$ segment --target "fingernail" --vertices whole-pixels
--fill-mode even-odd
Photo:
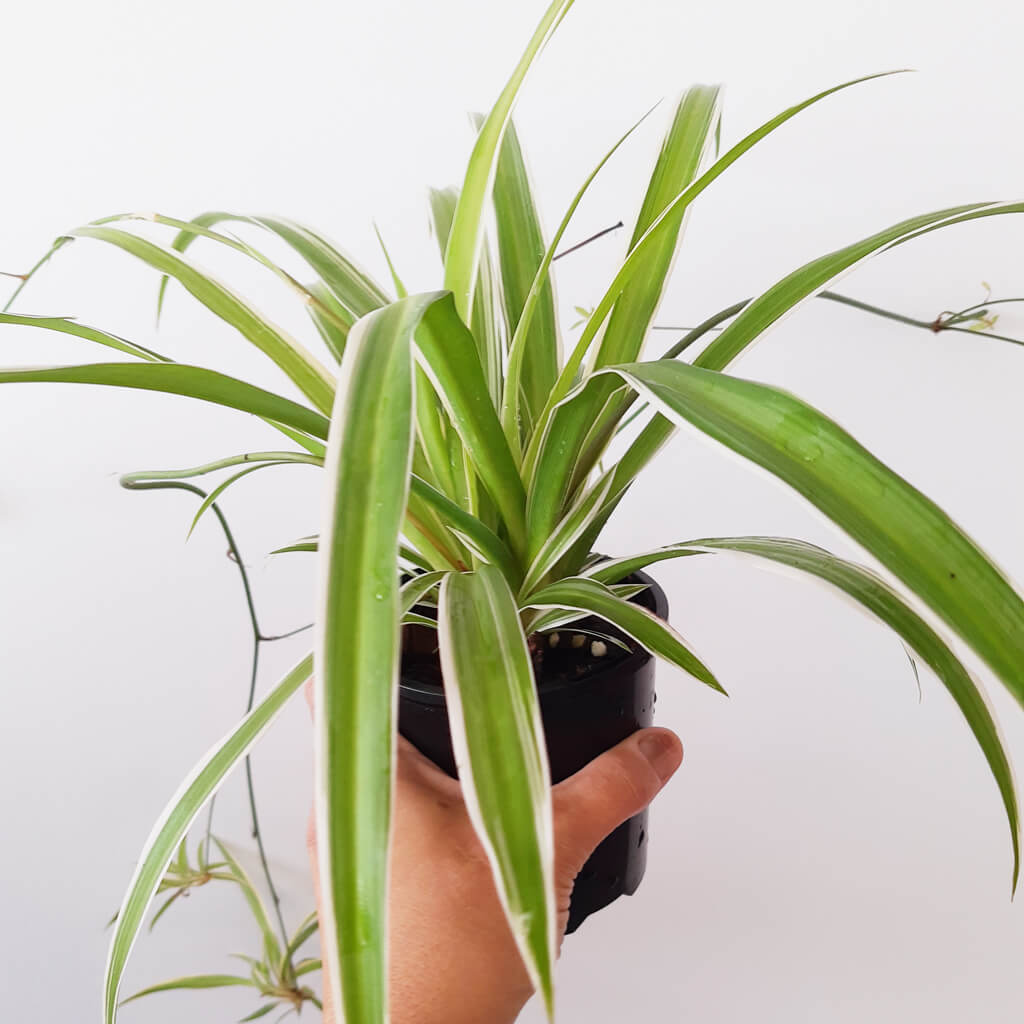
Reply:
[[[662,782],[666,782],[674,773],[680,764],[679,748],[674,736],[670,733],[655,731],[650,731],[642,734],[638,741],[638,748],[648,761]]]

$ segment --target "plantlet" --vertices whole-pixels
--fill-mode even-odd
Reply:
[[[982,750],[998,787],[1011,829],[1014,886],[1019,869],[1018,808],[1009,762],[982,694],[945,639],[913,606],[918,600],[974,650],[1017,700],[1024,700],[1024,603],[1000,571],[946,513],[821,412],[787,392],[729,374],[734,361],[782,317],[818,295],[932,330],[991,331],[993,300],[927,322],[888,313],[829,290],[835,280],[864,260],[940,228],[1024,210],[1024,203],[974,203],[913,217],[798,267],[759,295],[711,315],[654,360],[641,359],[689,212],[703,192],[752,147],[812,105],[880,74],[844,83],[790,107],[724,151],[720,147],[720,92],[713,85],[688,88],[675,107],[622,262],[594,309],[577,308],[579,335],[563,353],[551,270],[578,205],[594,178],[637,126],[618,139],[586,179],[549,240],[542,233],[511,113],[528,70],[573,3],[554,0],[478,134],[461,189],[432,192],[431,211],[445,266],[442,290],[408,296],[393,264],[391,294],[316,231],[285,219],[210,212],[189,222],[155,214],[107,217],[68,232],[25,279],[75,238],[116,246],[161,273],[160,298],[172,278],[275,363],[299,397],[291,398],[201,366],[188,365],[73,319],[3,313],[0,323],[54,330],[111,348],[131,360],[0,371],[0,382],[86,383],[165,391],[234,408],[261,418],[284,437],[281,450],[244,453],[188,470],[130,474],[126,486],[184,486],[203,496],[197,520],[228,486],[259,469],[298,463],[324,467],[326,496],[319,534],[281,550],[317,552],[320,578],[315,646],[198,766],[172,799],[145,846],[115,924],[105,981],[105,1021],[114,1021],[125,964],[151,902],[176,877],[193,879],[183,853],[189,827],[229,773],[309,677],[315,678],[317,780],[315,794],[325,910],[321,936],[341,1014],[354,1024],[386,1021],[386,881],[402,624],[437,627],[454,748],[466,799],[525,964],[551,1013],[555,938],[550,780],[532,656],[592,615],[715,690],[724,688],[675,629],[632,601],[631,573],[663,560],[729,551],[825,580],[893,630],[951,693]],[[602,529],[638,475],[680,427],[702,433],[790,485],[884,565],[903,590],[870,570],[799,540],[760,536],[689,539],[625,557],[601,559],[593,554]],[[240,251],[294,288],[322,341],[322,358],[196,264],[187,251],[197,239]],[[266,946],[248,981],[270,1000],[287,1003],[305,969],[284,955],[265,912],[255,910]],[[305,262],[314,280],[306,284],[226,229],[236,223],[269,232]],[[127,230],[134,219],[176,229],[168,245]],[[233,472],[208,494],[183,481],[223,469]],[[593,656],[605,656],[616,639],[600,634],[586,644]],[[221,861],[198,872],[235,871],[224,848]]]

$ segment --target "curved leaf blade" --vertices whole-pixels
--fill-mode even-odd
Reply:
[[[648,328],[660,302],[676,256],[689,205],[668,209],[677,195],[698,177],[712,150],[721,116],[721,86],[698,85],[687,89],[680,98],[653,169],[628,248],[630,253],[663,213],[667,214],[655,241],[649,245],[630,280],[626,282],[613,307],[595,358],[596,367],[635,359],[639,356]]]
[[[56,317],[0,313],[0,324],[36,327],[70,335],[111,348],[147,361],[162,362],[170,362],[171,360],[149,349],[128,340],[98,329],[79,323],[70,317]]]
[[[281,396],[220,373],[201,367],[175,363],[95,363],[71,366],[0,369],[0,383],[78,383],[123,387],[164,392],[202,400],[256,415],[318,438],[326,438],[329,427],[327,419],[321,414]]]
[[[303,258],[323,283],[323,292],[318,285],[310,290],[342,319],[340,324],[335,318],[322,324],[314,306],[309,311],[333,353],[340,361],[349,330],[358,318],[388,303],[390,299],[372,277],[339,249],[314,230],[295,221],[279,217],[236,214],[224,211],[207,211],[192,220],[193,226],[203,229],[225,222],[250,224],[272,233]],[[183,253],[201,233],[186,229],[179,231],[170,248]],[[158,319],[169,278],[165,275],[161,280],[157,306]]]
[[[267,910],[262,899],[245,870],[221,840],[214,839],[230,872],[241,890],[248,906],[260,930],[264,945],[264,958],[269,962],[278,962],[281,957],[281,949]]]
[[[619,148],[652,112],[652,108],[633,124],[604,155],[584,181],[569,205],[539,265],[524,302],[510,342],[501,415],[502,425],[509,443],[518,458],[521,451],[521,434],[525,435],[520,411],[523,368],[529,342],[532,320],[547,286],[550,268],[564,234],[577,208],[594,180],[605,165]]]
[[[514,386],[521,388],[523,414],[531,424],[540,413],[559,373],[560,343],[556,316],[553,280],[544,261],[546,247],[529,175],[514,123],[510,118],[499,152],[493,191],[497,243],[505,312],[510,333],[516,331],[534,281],[539,277],[539,286],[531,320],[526,326],[522,344],[522,364]]]
[[[174,990],[187,990],[219,988],[237,986],[256,987],[254,982],[248,978],[238,976],[213,974],[182,977],[148,987],[122,1001],[122,1005],[155,993]]]
[[[849,597],[862,609],[893,630],[919,659],[929,666],[957,704],[983,753],[1000,793],[1010,829],[1013,854],[1012,887],[1016,891],[1020,871],[1019,814],[1013,771],[995,720],[982,691],[944,639],[923,620],[887,582],[870,570],[808,543],[788,538],[766,537],[728,537],[697,540],[673,547],[688,548],[711,552],[730,552],[772,562],[818,578]]]
[[[593,579],[575,577],[556,582],[531,595],[521,606],[536,609],[571,609],[599,616],[617,627],[652,653],[674,664],[713,689],[725,694],[724,690],[712,673],[692,651],[687,643],[677,632],[648,610],[618,596],[607,587]]]
[[[614,369],[673,421],[690,425],[771,473],[802,495],[868,551],[927,604],[981,656],[1019,701],[1024,702],[1024,602],[1000,571],[941,508],[870,453],[836,423],[791,394],[775,388],[677,362],[635,363]]]
[[[464,323],[469,324],[484,232],[484,210],[491,193],[497,169],[499,149],[519,91],[534,60],[547,43],[572,5],[573,0],[553,0],[541,20],[524,53],[481,128],[471,155],[452,221],[445,259],[445,288],[453,292],[457,311]]]
[[[411,479],[411,493],[431,505],[445,526],[468,544],[473,551],[501,569],[506,578],[514,583],[518,581],[522,574],[518,564],[505,543],[482,522],[461,508],[426,482],[414,475]]]
[[[221,496],[227,489],[244,477],[256,471],[275,466],[298,464],[290,460],[276,460],[257,463],[237,472],[218,484],[202,501],[190,525],[186,539],[191,536],[203,515]]]
[[[550,774],[532,666],[514,598],[499,570],[487,564],[475,572],[450,574],[441,584],[438,621],[441,662],[446,688],[453,748],[469,816],[488,857],[505,914],[530,977],[543,998],[550,1019],[553,1015],[553,968],[556,952],[556,909],[553,877],[554,847]]]
[[[387,1021],[387,962],[386,895],[393,773],[401,610],[397,561],[414,447],[412,334],[439,293],[409,297],[367,315],[352,329],[342,362],[325,463],[327,476],[322,527],[318,535],[320,576],[316,636],[315,803],[322,899],[322,937],[325,965],[344,1020],[381,1024]]]
[[[550,396],[525,460],[531,504],[528,510],[529,554],[535,555],[539,543],[561,516],[569,481],[590,468],[579,464],[582,447],[604,404],[610,385],[594,385],[583,399],[572,403],[564,401],[573,387],[585,357],[596,337],[638,275],[642,283],[638,286],[644,295],[642,273],[650,260],[658,267],[658,260],[670,256],[666,240],[676,238],[682,218],[694,200],[728,168],[755,145],[801,111],[838,91],[894,72],[866,76],[826,90],[780,113],[742,139],[666,204],[631,247],[629,253],[587,323]],[[646,428],[630,453],[634,457],[657,449],[668,435],[663,421],[657,420]],[[596,366],[608,365],[615,351],[602,342]],[[613,493],[620,493],[629,482],[621,478]],[[623,343],[615,343],[615,350],[626,351]],[[636,310],[648,308],[642,303]],[[625,403],[617,414],[625,412]]]
[[[930,230],[961,223],[980,216],[1024,212],[1024,203],[997,204],[983,203],[949,208],[910,218],[841,249],[813,260],[787,275],[748,304],[721,332],[694,361],[694,365],[716,370],[722,370],[731,363],[770,327],[811,299],[841,276],[878,253],[915,238]]]
[[[449,572],[444,570],[426,572],[409,580],[401,586],[401,610],[403,615],[411,611],[415,605],[425,598],[428,593],[436,588]]]
[[[809,107],[834,94],[853,86],[901,72],[892,71],[867,75],[830,88],[786,109],[760,126],[733,146],[668,204],[632,248],[614,276],[613,280],[591,315],[572,354],[565,364],[545,409],[543,427],[553,409],[572,389],[584,357],[619,297],[650,254],[657,250],[665,234],[673,229],[675,218],[680,210],[684,210],[733,163],[782,125]],[[528,465],[533,465],[537,456],[535,451],[528,455]]]
[[[467,327],[461,322],[452,295],[444,295],[427,310],[416,333],[415,340],[418,362],[446,409],[477,474],[493,500],[508,531],[514,553],[520,553],[525,545],[525,492],[515,460],[505,438],[497,413],[491,402],[473,339]]]
[[[233,766],[244,757],[255,742],[272,723],[287,702],[312,674],[312,655],[299,662],[265,698],[201,760],[166,807],[144,846],[117,917],[107,959],[104,981],[104,1024],[113,1024],[118,1006],[118,994],[125,966],[147,910],[180,842],[205,803],[218,789]]]
[[[607,473],[582,496],[559,523],[543,543],[528,570],[522,585],[522,593],[528,595],[537,588],[601,513],[614,482],[613,473]]]
[[[296,340],[290,337],[260,314],[243,298],[172,250],[126,231],[102,225],[92,224],[73,230],[71,236],[90,238],[108,243],[134,256],[155,269],[176,278],[195,298],[221,319],[232,326],[276,364],[311,402],[322,412],[330,411],[334,390],[334,380],[328,370]]]

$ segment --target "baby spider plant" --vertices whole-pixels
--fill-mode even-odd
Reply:
[[[232,470],[199,511],[245,474],[301,462],[325,468],[320,534],[290,548],[318,552],[319,594],[315,646],[200,763],[168,804],[142,851],[114,928],[104,984],[105,1024],[114,1022],[124,967],[146,914],[196,814],[308,678],[316,680],[315,797],[324,906],[320,929],[328,984],[349,1024],[380,1024],[388,1019],[386,891],[402,623],[436,624],[455,754],[470,814],[523,959],[550,1015],[553,1011],[553,965],[556,945],[550,781],[530,647],[535,634],[593,615],[716,691],[720,681],[676,630],[630,600],[629,574],[662,560],[727,551],[824,580],[894,631],[956,701],[994,776],[1011,829],[1014,885],[1018,874],[1018,812],[1010,764],[981,691],[940,630],[947,628],[966,642],[1017,700],[1024,700],[1024,603],[1002,572],[945,512],[817,408],[789,393],[732,374],[735,361],[780,319],[821,294],[859,263],[937,229],[1024,210],[1024,202],[979,202],[912,216],[798,267],[758,295],[711,316],[660,356],[641,358],[690,212],[703,194],[741,157],[804,110],[880,74],[838,85],[791,106],[727,148],[720,147],[720,89],[692,86],[666,112],[668,125],[622,260],[593,310],[579,309],[579,336],[564,347],[556,309],[553,261],[592,181],[638,125],[618,138],[582,184],[551,236],[543,234],[511,113],[529,69],[573,4],[553,0],[489,114],[481,118],[461,189],[431,192],[431,211],[444,262],[439,290],[408,295],[393,267],[390,292],[316,231],[283,218],[210,212],[188,222],[154,214],[110,216],[67,232],[39,265],[75,239],[118,247],[161,274],[160,297],[171,278],[267,356],[283,373],[287,394],[263,389],[212,368],[184,363],[77,320],[3,313],[0,322],[57,331],[116,350],[118,361],[1,371],[0,381],[86,383],[163,391],[222,405],[259,417],[282,438],[276,448],[235,455],[189,470],[132,474],[133,484]],[[760,536],[681,539],[646,552],[600,561],[593,554],[602,529],[640,473],[678,430],[706,436],[788,484],[883,565],[887,577],[800,540]],[[320,338],[320,356],[195,262],[187,251],[198,240],[239,251],[294,288]],[[267,233],[302,261],[296,275],[226,229],[238,224]],[[165,244],[131,231],[139,218],[174,230]],[[436,603],[436,622],[416,609]]]
[[[299,981],[309,974],[322,969],[320,959],[313,957],[298,957],[299,951],[317,933],[316,913],[308,915],[284,944],[279,941],[263,900],[242,866],[223,843],[214,837],[212,841],[218,846],[219,858],[215,863],[209,860],[210,839],[204,837],[197,845],[195,867],[189,861],[186,838],[182,840],[177,852],[158,888],[160,895],[172,892],[151,920],[150,929],[175,901],[190,894],[195,889],[216,881],[227,881],[239,887],[262,938],[261,957],[233,954],[249,968],[246,974],[203,974],[176,978],[146,987],[122,1001],[122,1005],[160,992],[236,987],[251,988],[262,1001],[260,1007],[241,1020],[252,1021],[283,1008],[286,1014],[300,1011],[307,1001],[322,1010],[322,1003],[314,991]]]

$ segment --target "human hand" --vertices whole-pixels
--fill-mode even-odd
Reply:
[[[489,863],[470,823],[458,781],[451,779],[403,738],[399,736],[392,836],[389,905],[389,975],[391,1024],[512,1024],[533,991],[501,908]],[[647,728],[634,734],[553,788],[555,847],[555,877],[559,937],[564,934],[574,879],[599,842],[617,826],[646,807],[680,766],[683,748],[677,736],[667,729]],[[308,843],[318,903],[320,896],[314,820],[310,818]],[[337,1024],[325,980],[324,1024]]]

